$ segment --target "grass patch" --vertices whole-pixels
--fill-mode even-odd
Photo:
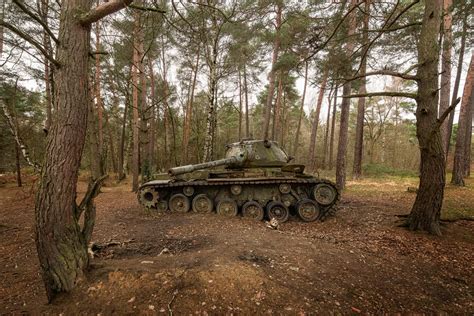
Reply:
[[[406,178],[417,177],[418,173],[412,170],[398,169],[392,168],[388,166],[380,164],[367,164],[363,166],[363,175],[368,177],[379,178],[389,176],[395,177]]]

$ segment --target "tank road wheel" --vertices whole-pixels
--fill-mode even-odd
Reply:
[[[304,198],[297,202],[296,209],[299,216],[303,221],[307,222],[311,222],[316,220],[319,216],[320,212],[318,204],[314,201],[309,199]]]
[[[190,208],[190,203],[188,197],[182,194],[175,194],[170,198],[169,203],[169,208],[171,212],[184,213],[188,212]]]
[[[158,202],[158,192],[156,191],[152,188],[148,187],[141,190],[140,191],[140,201],[141,203],[144,207],[149,208],[155,207],[157,202]]]
[[[238,207],[235,201],[234,201],[230,199],[226,199],[222,200],[217,203],[216,210],[217,214],[225,216],[237,216],[238,212]]]
[[[313,197],[316,202],[321,205],[326,206],[333,204],[336,201],[337,197],[337,191],[335,187],[327,183],[322,183],[318,184],[313,188],[312,193]]]
[[[168,210],[168,202],[165,200],[162,200],[158,201],[158,202],[156,207],[159,212],[164,212]]]
[[[212,212],[213,208],[213,203],[211,199],[205,194],[199,194],[193,199],[192,204],[192,209],[194,212],[201,213],[208,213]]]
[[[257,221],[259,221],[263,220],[264,215],[264,211],[262,207],[258,202],[252,201],[247,201],[242,207],[242,214],[244,217],[253,219]]]
[[[276,201],[273,201],[268,204],[267,205],[266,209],[267,211],[267,215],[270,220],[275,219],[280,223],[286,222],[288,220],[289,216],[289,212],[288,207],[284,204],[280,202]]]

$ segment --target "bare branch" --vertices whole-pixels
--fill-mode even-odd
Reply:
[[[410,75],[405,73],[401,73],[393,71],[387,70],[378,70],[380,71],[366,72],[368,73],[358,75],[351,78],[346,78],[343,80],[348,81],[352,81],[361,78],[369,76],[380,75],[386,75],[390,76],[397,77],[408,80],[417,80],[417,77],[414,75]]]
[[[341,96],[344,98],[350,98],[369,97],[380,96],[399,97],[403,97],[407,98],[416,99],[417,98],[417,94],[413,93],[401,92],[395,92],[383,91],[381,92],[364,93],[360,94],[353,94],[345,96]]]
[[[461,98],[457,98],[454,102],[454,103],[449,106],[437,120],[437,127],[441,126],[442,125],[444,121],[451,112],[455,109],[456,105],[460,102]]]
[[[136,5],[134,4],[129,4],[128,7],[139,10],[144,11],[148,11],[160,13],[166,13],[166,11],[164,10],[151,7],[148,7]]]
[[[32,12],[24,5],[23,1],[17,0],[12,0],[12,2],[16,4],[23,12],[39,23],[48,34],[58,45],[59,41],[55,35],[53,34],[51,30],[45,22],[39,17]]]
[[[4,26],[5,27],[32,45],[37,49],[51,62],[57,67],[60,67],[60,63],[52,56],[50,55],[42,45],[29,35],[25,33],[19,29],[8,23],[2,20],[0,22],[0,26]]]
[[[80,22],[83,26],[87,26],[93,23],[98,21],[108,15],[116,12],[130,5],[134,0],[113,0],[99,5],[91,10],[80,18]]]

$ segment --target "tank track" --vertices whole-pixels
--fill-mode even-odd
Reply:
[[[306,178],[282,178],[264,179],[260,178],[232,179],[227,178],[223,179],[213,178],[215,179],[182,181],[178,180],[168,181],[153,181],[146,183],[140,187],[138,197],[140,204],[140,190],[147,188],[162,189],[177,189],[177,188],[190,186],[195,187],[213,187],[217,186],[246,185],[270,185],[291,184],[295,185],[302,184],[326,184],[332,187],[336,193],[336,196],[332,204],[325,206],[320,206],[320,214],[317,219],[318,220],[323,221],[336,214],[338,201],[339,203],[340,194],[333,182],[328,180],[310,177]]]

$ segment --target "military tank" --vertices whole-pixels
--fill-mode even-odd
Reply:
[[[179,213],[185,213],[191,211],[199,213],[209,213],[213,212],[225,216],[236,216],[241,215],[255,220],[274,219],[281,223],[289,219],[290,214],[297,214],[304,222],[310,222],[324,218],[335,211],[335,206],[339,198],[339,193],[334,184],[328,180],[318,178],[304,173],[305,166],[300,164],[290,164],[292,159],[275,141],[263,140],[244,140],[226,145],[225,158],[204,163],[176,167],[169,169],[167,179],[147,182],[140,186],[138,193],[138,198],[141,204],[146,208]]]

